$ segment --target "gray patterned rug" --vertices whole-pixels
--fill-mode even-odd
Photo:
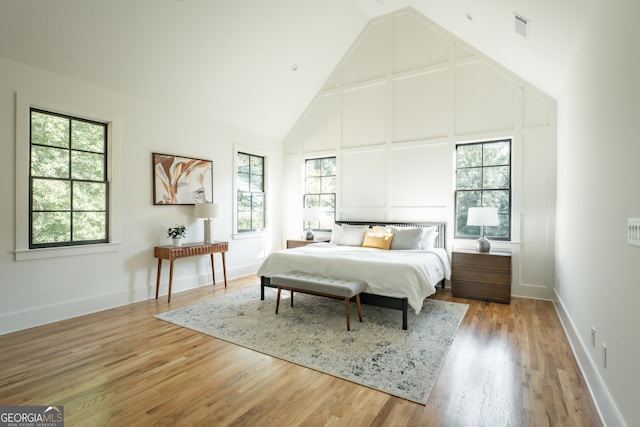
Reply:
[[[401,315],[399,311],[363,305],[363,322],[359,323],[355,304],[351,304],[351,332],[346,330],[344,301],[298,293],[294,296],[295,306],[291,308],[288,291],[283,291],[278,315],[275,314],[276,290],[265,289],[265,302],[259,299],[260,289],[256,287],[244,289],[189,306],[160,314],[155,317],[241,346],[415,402],[425,404],[456,332],[468,308],[466,304],[426,299],[419,315],[410,310],[408,318],[409,331],[401,330]]]

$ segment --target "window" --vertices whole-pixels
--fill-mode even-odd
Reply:
[[[327,158],[307,159],[305,162],[305,192],[303,202],[303,207],[308,208],[318,208],[319,212],[319,221],[308,221],[303,224],[304,229],[312,228],[318,230],[331,230],[335,220],[336,184],[336,157],[325,157]]]
[[[478,143],[456,145],[456,175],[455,238],[474,238],[480,236],[480,226],[467,226],[466,222],[469,207],[494,207],[498,208],[499,226],[485,227],[485,235],[494,240],[511,240],[511,139]]]
[[[265,159],[264,157],[241,152],[237,152],[237,230],[239,233],[261,231],[265,228],[265,202],[264,181]]]
[[[107,124],[32,108],[30,114],[29,220],[29,249],[40,248],[107,243],[109,234],[108,226],[109,222],[108,206],[109,194],[109,184],[107,178]]]

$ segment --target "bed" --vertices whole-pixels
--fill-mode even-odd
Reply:
[[[407,314],[410,306],[417,314],[421,310],[424,299],[436,292],[436,287],[439,283],[444,289],[445,279],[450,279],[450,265],[445,248],[446,224],[441,222],[399,223],[366,222],[362,221],[336,221],[331,243],[316,243],[292,249],[287,249],[273,252],[265,260],[258,271],[261,281],[261,299],[264,300],[265,287],[276,287],[270,283],[270,276],[297,271],[316,274],[339,279],[363,280],[368,284],[361,296],[361,303],[398,310],[402,311],[402,328],[407,330]],[[343,230],[350,231],[366,227],[370,230],[379,227],[393,227],[394,237],[391,243],[398,242],[397,247],[385,250],[357,245],[345,245],[346,241],[335,241],[336,226],[339,234]],[[425,238],[430,231],[430,244],[423,242],[418,250],[400,240],[400,236],[415,235],[416,229],[422,229]]]

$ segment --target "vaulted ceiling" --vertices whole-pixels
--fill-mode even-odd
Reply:
[[[174,108],[183,110],[274,138],[283,139],[370,19],[407,7],[413,8],[550,95],[558,97],[575,48],[580,42],[585,25],[591,14],[595,0],[233,0],[0,0],[0,56]],[[515,32],[515,13],[529,20],[527,38]]]

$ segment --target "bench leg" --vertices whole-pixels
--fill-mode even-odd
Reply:
[[[345,299],[346,323],[347,323],[347,330],[350,331],[350,304],[349,299],[347,296]]]
[[[404,330],[408,330],[408,301],[405,297],[402,301],[402,329]]]
[[[294,305],[293,297],[294,295],[294,291],[292,290],[290,290],[290,303],[292,308]]]
[[[277,291],[276,309],[275,313],[278,314],[279,305],[281,293],[281,288],[282,287],[278,286]]]
[[[362,322],[362,313],[360,301],[360,294],[356,295],[356,304],[359,317],[359,321]]]

